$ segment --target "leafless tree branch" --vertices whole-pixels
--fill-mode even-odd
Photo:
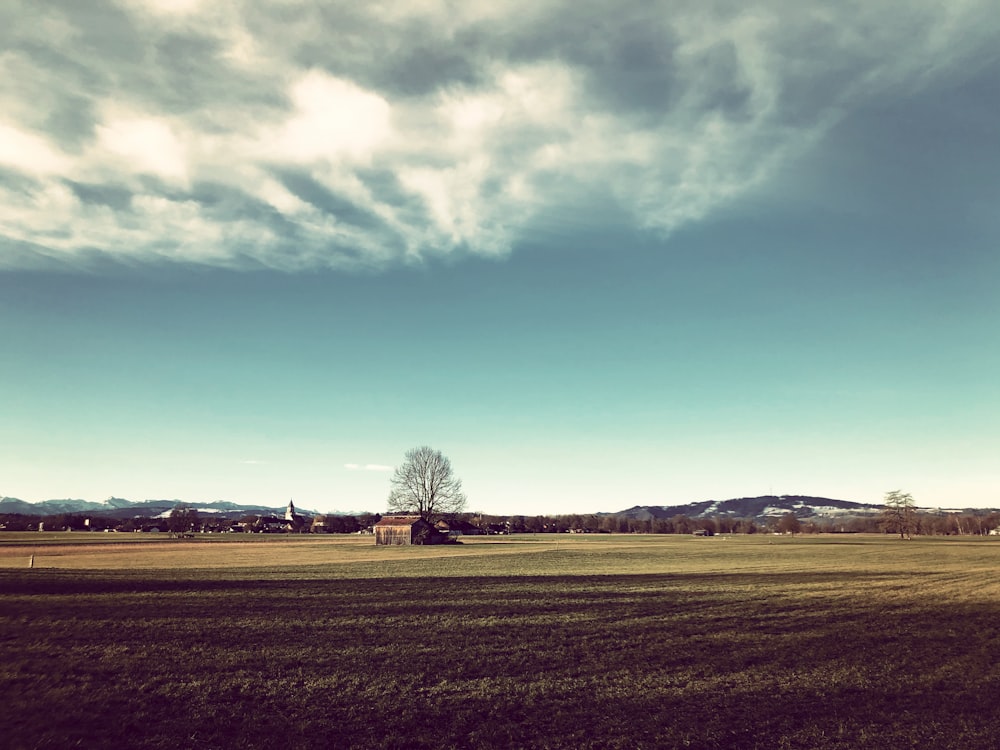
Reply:
[[[462,491],[462,481],[454,476],[450,462],[442,453],[427,446],[421,446],[407,452],[403,463],[396,468],[391,479],[391,489],[387,505],[389,512],[409,512],[418,514],[426,520],[433,521],[443,516],[458,513],[464,509],[466,497]]]

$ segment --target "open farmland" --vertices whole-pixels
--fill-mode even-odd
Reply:
[[[0,690],[0,721],[7,747],[410,747],[983,748],[1000,746],[1000,542],[984,539],[902,541],[884,537],[785,537],[557,536],[478,538],[453,547],[375,548],[370,537],[221,537],[175,540],[88,534],[0,535]]]

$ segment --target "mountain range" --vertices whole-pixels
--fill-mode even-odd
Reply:
[[[803,520],[848,520],[852,518],[876,516],[882,512],[884,506],[846,500],[800,495],[768,495],[722,500],[701,501],[669,506],[636,506],[620,511],[595,514],[644,521],[686,516],[692,519],[722,517],[767,521],[791,512]],[[207,503],[185,503],[179,500],[156,500],[134,501],[112,497],[103,502],[69,499],[56,499],[33,503],[5,496],[0,501],[0,514],[18,514],[36,516],[83,513],[123,519],[139,516],[150,517],[166,515],[180,504],[202,512],[232,517],[254,514],[283,516],[286,506],[271,507],[222,501]],[[970,510],[976,515],[990,513],[989,509]],[[298,509],[306,515],[317,515],[316,511]],[[922,511],[941,510],[922,508]]]
[[[179,505],[196,509],[200,512],[236,517],[253,514],[283,516],[287,506],[271,507],[220,501],[208,503],[188,503],[177,500],[156,500],[134,501],[112,497],[103,502],[98,502],[75,499],[55,499],[32,503],[15,498],[3,497],[0,501],[0,513],[39,516],[63,514],[92,514],[96,516],[124,519],[140,516],[155,517],[168,514]],[[317,515],[315,511],[301,510],[304,514]]]

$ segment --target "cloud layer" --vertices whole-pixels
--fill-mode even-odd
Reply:
[[[425,0],[324,4],[295,0],[64,0],[44,3],[14,0],[0,10],[0,47],[5,73],[0,82],[0,269],[60,263],[87,265],[105,257],[125,262],[172,260],[235,268],[377,267],[454,254],[505,255],[530,224],[550,212],[587,212],[586,198],[596,192],[620,205],[640,227],[669,232],[767,183],[777,166],[816,143],[831,126],[860,103],[921,89],[961,70],[982,55],[1000,25],[988,2],[914,1],[901,8],[857,1],[826,7],[793,2],[737,3],[450,3]]]

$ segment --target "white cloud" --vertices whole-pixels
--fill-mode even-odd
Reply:
[[[302,162],[311,162],[317,159],[336,159],[342,157],[361,159],[370,158],[377,147],[385,141],[390,133],[390,108],[386,100],[376,94],[364,90],[350,81],[336,78],[315,70],[304,75],[291,87],[290,97],[295,106],[295,113],[265,145],[280,155]]]
[[[97,127],[97,146],[110,156],[121,160],[117,167],[120,172],[136,171],[146,172],[168,180],[186,183],[188,177],[186,149],[168,123],[162,118],[137,116],[139,117],[115,117]]]
[[[70,160],[45,138],[41,136],[4,123],[0,122],[0,165],[5,165],[33,175],[57,174],[66,170]]]
[[[364,464],[364,465],[353,463],[344,464],[344,468],[351,471],[391,472],[394,467],[380,464]]]

